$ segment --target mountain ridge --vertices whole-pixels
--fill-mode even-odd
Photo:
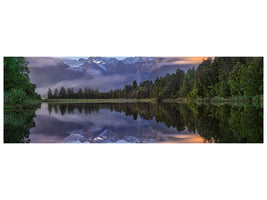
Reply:
[[[122,60],[111,57],[88,57],[87,59],[81,58],[77,60],[68,58],[64,58],[56,62],[54,66],[45,65],[41,67],[31,64],[29,68],[31,72],[30,77],[31,81],[36,84],[37,90],[42,96],[46,95],[47,89],[63,86],[64,87],[72,87],[76,88],[79,87],[83,88],[85,83],[87,86],[94,85],[91,87],[96,87],[101,91],[107,91],[111,89],[115,89],[124,87],[124,85],[132,83],[134,79],[139,83],[146,80],[150,80],[154,81],[157,77],[163,77],[168,73],[170,74],[175,73],[178,68],[185,71],[193,67],[197,68],[198,64],[192,64],[160,63],[165,58],[153,57],[128,57]],[[108,82],[105,84],[102,82]]]

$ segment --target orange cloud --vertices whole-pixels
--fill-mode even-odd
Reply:
[[[182,60],[178,60],[173,63],[177,64],[198,64],[200,63],[205,59],[209,57],[183,57],[183,58]]]

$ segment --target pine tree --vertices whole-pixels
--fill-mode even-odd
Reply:
[[[64,87],[61,87],[59,94],[59,98],[64,99],[67,97],[66,91]]]
[[[54,91],[54,98],[58,98],[58,90],[57,87]]]
[[[47,95],[48,99],[52,99],[53,98],[52,91],[49,87]]]

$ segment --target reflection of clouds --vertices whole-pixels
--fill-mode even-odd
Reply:
[[[45,143],[43,142],[48,143],[61,143],[62,139],[62,138],[57,135],[50,135],[38,133],[33,133],[35,134],[30,134],[30,137],[29,137],[31,141],[31,143]]]
[[[198,134],[176,134],[174,135],[162,135],[162,138],[166,140],[165,142],[171,142],[178,143],[176,142],[183,143],[203,143],[204,141],[204,139]]]
[[[93,112],[90,114],[86,114],[82,112],[81,115],[76,108],[74,114],[68,114],[67,112],[63,115],[61,115],[60,110],[57,115],[53,110],[50,115],[47,109],[42,109],[42,108],[37,111],[37,115],[41,115],[53,117],[55,119],[64,122],[71,122],[78,123],[82,124],[87,123],[93,124],[95,128],[97,127],[100,129],[99,127],[111,126],[113,127],[132,126],[134,121],[132,118],[126,116],[122,113],[114,112],[110,112],[110,110],[108,109],[99,109],[99,113]]]

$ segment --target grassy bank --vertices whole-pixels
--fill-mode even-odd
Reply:
[[[260,95],[252,97],[247,97],[241,96],[225,98],[221,97],[214,97],[196,98],[179,98],[174,101],[178,102],[190,103],[211,104],[221,105],[226,104],[231,104],[235,105],[248,104],[258,105],[262,107],[263,107],[263,95]]]
[[[44,99],[41,101],[45,102],[49,102],[64,103],[133,103],[142,102],[155,103],[157,102],[156,99]]]
[[[263,95],[258,95],[260,96],[250,97],[232,97],[228,98],[216,97],[207,98],[209,97],[203,98],[187,98],[167,99],[162,99],[161,102],[168,103],[187,103],[214,104],[218,105],[227,104],[251,104],[263,106]],[[156,103],[158,102],[156,98],[146,99],[129,99],[121,98],[119,99],[42,99],[42,102],[46,102],[67,103],[136,103],[141,102],[152,103]]]

